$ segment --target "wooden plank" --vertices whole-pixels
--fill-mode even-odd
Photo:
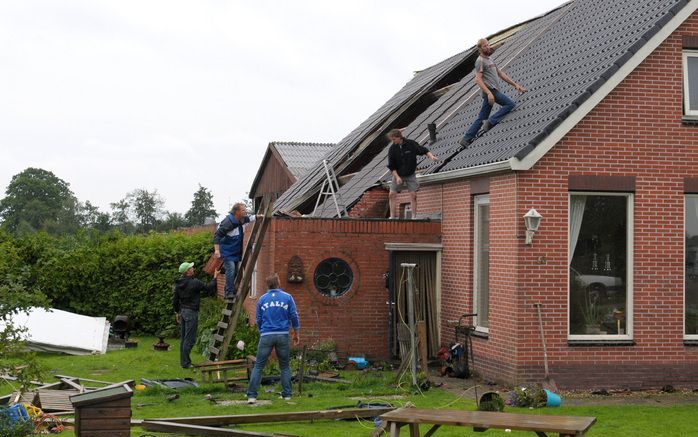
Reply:
[[[428,359],[427,336],[427,329],[425,321],[418,321],[416,324],[418,336],[418,350],[421,370],[425,372],[425,374],[428,373]]]
[[[132,418],[132,412],[130,407],[110,408],[104,408],[101,406],[96,406],[94,407],[88,407],[80,408],[74,413],[82,419],[93,419],[106,417],[117,418]]]
[[[179,423],[175,423],[169,422],[144,420],[141,425],[146,431],[163,432],[168,432],[188,435],[210,437],[216,437],[220,436],[225,437],[235,436],[242,437],[298,437],[294,435],[274,433],[274,434],[265,433],[235,429],[220,428]]]
[[[213,416],[202,416],[147,419],[153,421],[176,423],[182,423],[205,426],[221,426],[237,424],[268,423],[302,421],[329,420],[341,419],[375,417],[394,410],[394,407],[380,407],[376,408],[355,408],[336,410],[323,410],[294,412],[272,413]]]
[[[224,336],[218,334],[214,334],[213,337],[214,340],[218,342],[222,342],[224,340]]]
[[[60,378],[61,381],[79,391],[79,393],[84,393],[85,391],[85,387],[79,384],[73,380],[71,379],[64,378]]]
[[[115,418],[110,416],[106,416],[102,418],[98,418],[86,419],[81,417],[79,420],[81,430],[91,430],[95,431],[104,430],[122,430],[130,428],[131,423],[130,418]]]
[[[431,437],[440,427],[440,425],[433,425],[427,432],[424,436],[425,437]]]
[[[222,316],[227,316],[225,317],[232,315],[233,311],[231,309],[225,308],[222,311]]]
[[[130,437],[130,429],[128,430],[100,430],[80,431],[80,437]]]
[[[550,432],[564,434],[584,434],[596,421],[596,417],[561,416],[492,412],[406,408],[401,408],[380,416],[382,420],[409,424],[414,423],[418,424],[423,423],[451,426],[471,426],[475,428],[487,428],[512,429],[530,431]]]
[[[217,325],[217,327],[223,329],[228,329],[226,328],[230,325],[228,323],[221,321],[219,321]]]
[[[116,399],[108,401],[108,402],[92,404],[81,406],[78,407],[82,410],[106,408],[116,408],[125,407],[130,408],[131,404],[131,398],[124,398],[122,399]]]
[[[66,375],[54,375],[56,378],[61,379],[65,378],[66,379],[70,379],[80,381],[96,383],[108,385],[113,385],[117,383],[106,381],[98,380],[79,377],[77,377]]]

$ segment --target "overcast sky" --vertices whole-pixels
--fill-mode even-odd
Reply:
[[[562,5],[562,0],[434,1],[393,0],[297,1],[49,0],[0,1],[0,188],[3,193],[12,176],[28,167],[41,167],[66,180],[80,201],[89,200],[104,210],[135,188],[156,189],[165,198],[167,211],[186,212],[199,183],[212,190],[218,215],[247,194],[269,141],[335,142],[341,139],[405,84],[415,72],[474,45],[477,39]]]

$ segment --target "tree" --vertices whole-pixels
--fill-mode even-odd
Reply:
[[[199,188],[194,194],[190,209],[186,212],[185,217],[188,224],[192,226],[200,225],[204,225],[209,218],[215,218],[217,214],[213,206],[213,196],[209,190],[199,184]]]
[[[6,190],[6,197],[0,200],[0,215],[3,227],[12,233],[16,233],[44,230],[53,234],[69,233],[75,231],[78,226],[76,212],[77,200],[70,188],[68,183],[46,170],[30,167],[12,177],[11,181]]]
[[[129,214],[130,214],[130,204],[128,198],[125,198],[110,204],[112,211],[110,220],[112,224],[119,228],[124,234],[131,234],[134,230],[134,226]]]
[[[184,216],[180,213],[176,212],[166,212],[164,218],[158,225],[158,230],[162,231],[166,231],[177,230],[175,229],[186,227],[188,223]]]
[[[98,207],[94,205],[93,206],[89,200],[83,203],[79,201],[77,208],[77,214],[80,226],[84,228],[93,229],[103,232],[108,231],[111,225],[111,219],[108,213],[101,212]]]
[[[161,196],[157,193],[157,190],[150,191],[143,189],[136,189],[127,195],[128,201],[134,216],[136,225],[141,232],[148,232],[155,229],[155,227],[163,215],[163,211],[164,201]]]

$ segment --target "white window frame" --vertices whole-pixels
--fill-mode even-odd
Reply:
[[[698,51],[692,50],[683,50],[683,69],[684,91],[684,115],[693,116],[698,116],[698,108],[691,108],[690,105],[689,81],[688,68],[688,58],[698,58]]]
[[[473,232],[473,313],[479,313],[480,300],[479,291],[479,254],[481,246],[479,227],[480,219],[479,207],[482,205],[490,205],[489,196],[488,194],[474,196],[473,205],[473,217],[474,221]],[[489,333],[489,327],[480,326],[480,316],[475,316],[473,321],[477,331],[485,333]],[[488,285],[488,302],[489,300],[490,291]],[[489,316],[487,319],[489,324]]]
[[[571,290],[569,276],[569,267],[571,263],[570,255],[568,253],[567,272],[567,332],[568,340],[608,341],[609,340],[633,340],[633,334],[634,306],[633,304],[634,290],[633,286],[634,266],[634,223],[633,219],[634,215],[634,193],[587,192],[575,191],[568,193],[568,240],[570,229],[570,220],[571,200],[572,196],[580,195],[593,196],[613,196],[626,198],[627,216],[626,254],[627,260],[626,264],[627,268],[626,275],[626,299],[627,303],[626,314],[626,327],[625,334],[620,335],[616,334],[597,335],[591,334],[587,335],[583,334],[571,334],[569,313],[571,300],[570,295]]]
[[[685,262],[684,258],[684,270],[682,277],[682,306],[683,304],[682,312],[683,316],[682,318],[682,322],[683,340],[698,340],[698,334],[686,334],[686,285]],[[686,201],[691,198],[698,200],[698,194],[685,194],[684,199],[684,236],[686,231]],[[685,238],[683,238],[683,249],[684,257],[686,253],[686,245]]]

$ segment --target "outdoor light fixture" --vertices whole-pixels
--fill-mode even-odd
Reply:
[[[538,229],[541,221],[543,217],[533,208],[532,208],[523,216],[526,228],[526,233],[525,244],[530,245],[533,241],[533,237],[535,233]]]

